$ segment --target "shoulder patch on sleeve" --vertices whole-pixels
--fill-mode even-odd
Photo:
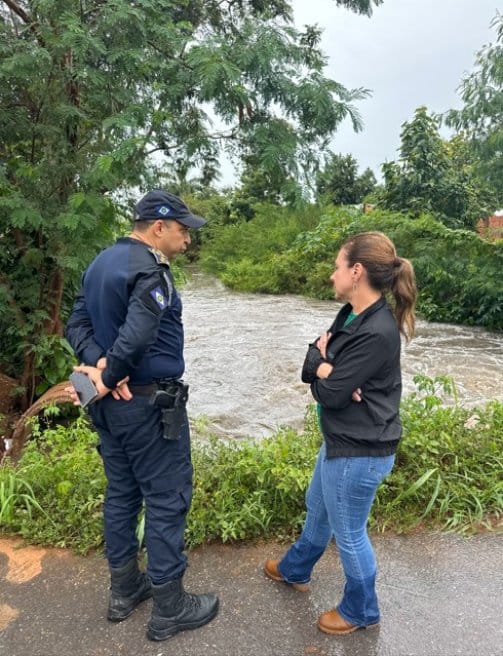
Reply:
[[[146,284],[136,288],[136,295],[144,306],[157,315],[159,315],[172,305],[172,292],[160,270],[156,275],[151,278]]]
[[[151,296],[157,304],[161,310],[164,310],[168,304],[168,300],[160,286],[158,286],[149,292]]]

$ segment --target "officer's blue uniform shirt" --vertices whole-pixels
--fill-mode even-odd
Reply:
[[[121,238],[112,246],[101,252],[90,265],[83,276],[82,285],[66,329],[66,335],[81,362],[95,366],[99,358],[105,356],[108,364],[103,374],[103,383],[113,389],[121,379],[128,375],[130,384],[148,384],[156,379],[182,377],[184,370],[183,347],[184,343],[181,300],[175,288],[167,259],[159,252],[140,241],[130,238]]]

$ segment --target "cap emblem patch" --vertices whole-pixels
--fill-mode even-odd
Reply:
[[[162,216],[166,216],[171,212],[171,208],[165,205],[162,205],[157,208],[157,213]]]

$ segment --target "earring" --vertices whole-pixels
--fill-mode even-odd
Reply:
[[[353,282],[352,287],[353,294],[354,292],[355,294],[358,288],[358,284],[355,282]]]

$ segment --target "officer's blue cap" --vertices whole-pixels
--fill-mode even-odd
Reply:
[[[205,224],[206,220],[193,214],[179,197],[169,192],[160,189],[156,189],[147,193],[135,206],[135,221],[145,220],[172,219],[190,228],[199,228]]]

